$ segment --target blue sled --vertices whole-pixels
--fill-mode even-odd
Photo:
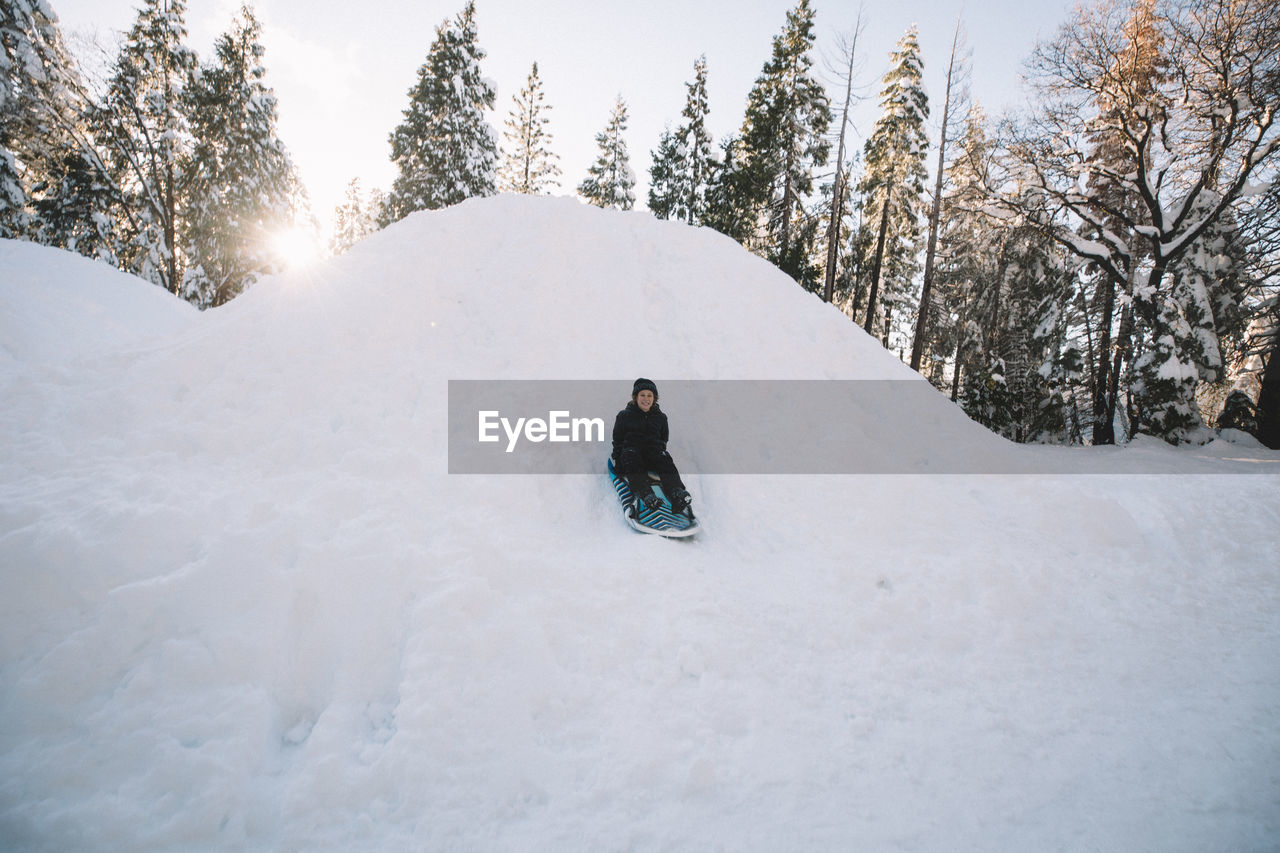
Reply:
[[[635,500],[631,489],[623,478],[617,474],[611,458],[608,462],[608,473],[622,507],[625,519],[631,527],[639,532],[674,538],[691,537],[700,531],[699,522],[690,510],[675,512],[672,508],[669,500],[662,490],[656,475],[650,474],[654,494],[661,498],[663,504],[653,509],[647,509]]]

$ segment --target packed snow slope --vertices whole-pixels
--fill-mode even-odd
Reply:
[[[882,434],[875,411],[851,425],[874,441],[970,442],[978,453],[1077,453],[1083,470],[1128,470],[1125,475],[688,477],[706,532],[692,543],[640,536],[625,527],[605,476],[467,476],[446,474],[448,379],[618,379],[621,406],[634,379],[911,378],[912,374],[846,320],[719,234],[559,200],[500,197],[405,219],[323,266],[265,281],[226,307],[198,315],[159,290],[77,257],[27,244],[0,241],[0,848],[13,851],[306,850],[967,850],[1274,851],[1280,834],[1280,494],[1276,453],[1221,441],[1199,449],[1023,450],[987,436],[942,398],[910,437]]]

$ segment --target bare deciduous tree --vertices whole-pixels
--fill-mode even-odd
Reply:
[[[857,43],[866,25],[865,14],[860,6],[852,33],[841,41],[840,46],[844,67],[845,97],[840,119],[833,185],[830,216],[826,238],[827,248],[824,281],[823,300],[829,303],[833,301],[838,259],[846,191],[845,168],[846,135],[849,119],[849,112],[854,99],[854,80],[857,56]]]
[[[1036,220],[1048,235],[1104,273],[1095,391],[1095,443],[1111,443],[1121,363],[1135,322],[1154,332],[1162,325],[1160,301],[1170,297],[1166,275],[1210,229],[1220,226],[1256,174],[1280,152],[1276,120],[1280,102],[1280,21],[1270,0],[1109,0],[1080,10],[1080,19],[1064,27],[1055,39],[1037,48],[1030,67],[1039,102],[1028,117],[1004,124],[1002,146],[1008,156],[1003,176],[990,187],[994,199],[1018,214],[1036,215],[1019,207],[1026,187],[1034,187],[1048,205]],[[1115,304],[1133,307],[1129,324],[1122,323],[1112,341]],[[1117,157],[1091,157],[1103,137],[1123,154]],[[1139,24],[1150,29],[1148,37],[1139,37]]]
[[[919,372],[925,343],[931,306],[936,251],[941,210],[947,146],[949,137],[949,123],[954,95],[958,105],[967,100],[967,66],[962,62],[958,69],[956,62],[958,49],[961,43],[961,21],[958,16],[955,29],[946,78],[945,92],[940,134],[934,194],[929,223],[929,231],[920,304],[914,336],[910,367]],[[962,108],[958,111],[963,114],[968,111]]]

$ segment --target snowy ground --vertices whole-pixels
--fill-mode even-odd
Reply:
[[[688,477],[707,532],[693,543],[641,537],[624,526],[606,477],[447,475],[446,390],[448,379],[622,379],[620,405],[635,375],[686,379],[909,378],[910,372],[844,319],[720,235],[560,201],[502,197],[405,220],[321,268],[265,282],[227,307],[200,316],[156,289],[88,261],[31,245],[0,241],[0,842],[4,850],[971,850],[1262,851],[1280,848],[1280,455],[1245,444],[1031,452],[989,439],[945,402],[913,432],[885,434],[874,411],[853,427],[886,444],[971,442],[996,463],[1008,453],[1079,454],[1081,469],[1114,475]]]

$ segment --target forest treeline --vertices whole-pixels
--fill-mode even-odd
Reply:
[[[1110,444],[1143,433],[1175,443],[1205,439],[1211,427],[1240,429],[1280,448],[1280,303],[1276,291],[1280,248],[1280,131],[1280,22],[1267,0],[1092,0],[1028,58],[1029,105],[1018,113],[988,117],[967,92],[968,58],[958,22],[941,103],[932,105],[922,83],[924,60],[914,26],[896,44],[877,88],[879,113],[858,149],[848,144],[860,20],[842,44],[841,80],[825,83],[815,69],[815,12],[801,0],[787,15],[745,103],[739,131],[717,141],[708,134],[707,61],[695,60],[682,111],[653,145],[646,203],[653,215],[722,231],[843,312],[990,428],[1017,441]],[[0,235],[71,249],[136,273],[204,308],[222,304],[277,266],[270,237],[308,212],[306,196],[276,131],[276,100],[265,78],[259,23],[246,5],[203,63],[186,45],[183,0],[145,0],[105,82],[90,86],[66,48],[47,0],[4,0],[0,149]],[[509,108],[501,137],[488,121],[497,95],[484,76],[473,1],[439,27],[389,142],[397,175],[390,189],[365,191],[353,180],[335,216],[334,251],[408,214],[498,192],[549,193],[560,187],[547,101],[536,63]],[[620,95],[596,141],[599,154],[575,192],[593,204],[630,210],[638,201],[626,136],[627,104]]]

